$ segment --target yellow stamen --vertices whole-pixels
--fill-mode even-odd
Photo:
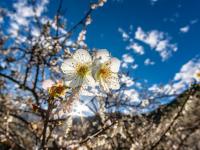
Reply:
[[[49,89],[49,93],[51,97],[63,96],[65,93],[66,87],[62,84],[58,83],[54,85]]]
[[[105,79],[109,77],[111,74],[111,70],[109,68],[105,67],[101,67],[97,73],[96,78],[99,80],[101,78]]]
[[[199,79],[200,77],[200,73],[199,71],[196,75]]]
[[[76,69],[78,75],[82,78],[84,78],[89,72],[89,67],[86,65],[78,65]]]

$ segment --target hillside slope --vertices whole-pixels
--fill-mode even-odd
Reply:
[[[165,106],[162,106],[158,109],[150,114],[142,116],[136,116],[132,117],[128,116],[120,116],[116,124],[112,125],[97,133],[99,134],[90,137],[92,138],[83,140],[83,145],[87,145],[88,149],[90,148],[95,149],[120,149],[145,150],[174,150],[178,149],[185,150],[200,150],[200,85],[193,85],[192,88],[186,91],[170,104]]]
[[[131,116],[119,114],[107,114],[107,120],[102,124],[100,116],[89,117],[82,120],[78,119],[73,120],[73,124],[67,135],[59,141],[54,141],[54,138],[50,139],[48,145],[49,149],[57,150],[62,148],[68,150],[72,150],[76,149],[83,150],[91,149],[98,150],[165,150],[200,150],[200,85],[195,85],[186,91],[170,104],[162,106],[160,108],[149,114],[138,116]],[[20,118],[15,118],[10,126],[10,132],[14,135],[12,139],[4,139],[4,141],[0,141],[0,149],[20,149],[17,143],[21,143],[28,149],[33,148],[35,143],[35,135],[31,133],[26,123],[21,123]],[[1,135],[6,129],[4,118],[3,107],[0,108],[0,139],[3,139]],[[55,129],[55,135],[60,136],[64,133],[61,128]],[[14,113],[11,117],[15,117]]]

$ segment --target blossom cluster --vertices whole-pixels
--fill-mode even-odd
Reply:
[[[79,49],[75,51],[75,52],[71,57],[65,60],[61,66],[61,69],[66,76],[66,80],[69,81],[69,87],[74,88],[75,88],[83,86],[90,86],[92,87],[98,84],[101,88],[103,91],[108,92],[111,90],[116,90],[120,88],[118,74],[120,66],[120,62],[117,58],[111,57],[108,51],[104,49],[93,52],[92,55],[86,50],[84,49]]]

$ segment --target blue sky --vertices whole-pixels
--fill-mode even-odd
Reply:
[[[87,26],[86,43],[89,49],[108,49],[113,56],[120,59],[122,72],[126,71],[130,72],[129,76],[120,73],[120,82],[127,84],[127,89],[122,92],[122,99],[130,99],[130,102],[145,102],[147,98],[140,93],[147,87],[148,94],[156,97],[156,94],[160,94],[168,95],[179,94],[189,87],[194,80],[200,83],[200,79],[197,75],[200,71],[200,50],[199,46],[200,40],[200,0],[109,0],[104,6],[93,11],[91,15],[92,23]],[[0,8],[4,8],[8,14],[6,18],[0,17],[0,25],[6,34],[11,34],[12,38],[7,42],[8,46],[13,41],[25,42],[29,32],[36,40],[40,36],[38,28],[33,19],[35,14],[31,5],[27,4],[27,0],[2,0],[0,3]],[[63,34],[83,18],[84,14],[89,10],[90,2],[98,2],[95,0],[63,0],[62,11],[65,17],[67,29],[61,32]],[[45,24],[49,21],[52,23],[52,29],[55,29],[52,21],[58,7],[58,0],[37,0],[36,10],[41,22]],[[18,70],[25,71],[23,65],[12,64],[10,70]],[[77,36],[81,30],[80,28],[70,40],[73,42],[77,40]],[[60,53],[56,53],[55,57],[59,57],[59,62],[56,67],[60,68],[60,63],[64,62],[60,57]],[[155,99],[155,104],[149,105],[148,109],[154,109],[158,104]],[[167,97],[166,100],[158,100],[162,104],[170,102]],[[49,67],[46,71],[47,80],[51,71]],[[31,85],[32,76],[27,79]],[[5,63],[0,63],[0,66],[5,66]],[[140,80],[133,81],[132,77]],[[21,34],[17,31],[23,29]],[[44,47],[43,42],[39,43]],[[12,7],[17,10],[12,11]],[[34,67],[31,71],[35,72]],[[0,62],[4,59],[1,57]],[[160,84],[164,86],[161,88]],[[18,55],[21,56],[20,52]]]
[[[199,55],[200,31],[200,0],[109,0],[103,7],[96,10],[92,13],[92,24],[88,26],[86,38],[86,42],[90,48],[104,48],[110,51],[112,55],[121,59],[123,54],[127,54],[134,58],[134,63],[138,65],[138,69],[132,69],[128,68],[132,76],[136,78],[147,79],[149,83],[166,83],[170,81],[183,65],[198,55]],[[155,51],[155,47],[151,49],[150,45],[140,40],[136,40],[134,36],[139,27],[147,34],[152,31],[165,34],[165,39],[169,40],[169,44],[174,44],[178,48],[177,52],[172,52],[172,56],[164,61],[163,62],[158,52]],[[67,26],[71,27],[81,19],[86,11],[89,9],[90,0],[64,0],[62,8],[65,12],[65,16],[67,20]],[[132,49],[128,50],[125,48],[131,43],[123,40],[122,35],[119,31],[119,28],[128,34],[132,40],[143,47],[145,53],[142,55],[135,53]],[[58,1],[51,0],[47,7],[48,10],[44,13],[51,18],[56,10],[58,5]],[[13,3],[18,2],[15,0],[9,0],[0,2],[1,7],[10,8],[12,7]],[[144,62],[147,58],[154,62],[154,65],[144,65]],[[185,28],[185,30],[181,32],[181,28]]]
[[[119,58],[125,53],[132,55],[139,67],[135,70],[130,70],[133,76],[148,80],[151,83],[166,83],[174,77],[175,73],[180,70],[181,66],[199,54],[200,50],[199,46],[200,40],[200,1],[196,0],[159,0],[153,3],[149,0],[110,0],[101,8],[95,11],[92,15],[93,22],[88,28],[86,42],[90,48],[106,48],[115,56]],[[147,45],[143,43],[139,43],[144,46],[145,54],[141,56],[130,50],[126,50],[127,43],[123,41],[121,35],[118,31],[118,28],[121,28],[127,32],[128,32],[131,24],[134,32],[140,27],[145,31],[157,30],[161,32],[164,32],[169,35],[171,43],[177,43],[178,51],[172,54],[172,56],[162,63],[159,54],[154,51]],[[77,22],[88,9],[89,0],[64,0],[63,9],[66,8],[66,17],[70,26]],[[144,59],[149,58],[155,62],[155,65],[151,66],[144,66]],[[180,28],[184,27],[189,26],[189,31],[185,33],[180,32]],[[50,12],[54,12],[55,5],[53,0],[49,7]]]

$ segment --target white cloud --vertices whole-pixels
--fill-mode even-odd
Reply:
[[[200,71],[200,58],[195,58],[189,61],[181,67],[180,71],[177,73],[175,75],[173,82],[174,82],[172,86],[173,90],[179,94],[183,91],[187,89],[190,85],[192,83],[195,81],[198,83],[200,82],[200,78],[198,76],[197,78],[197,73],[199,73]]]
[[[135,39],[136,39],[143,42],[148,45],[153,49],[159,53],[163,61],[167,60],[172,54],[172,52],[176,52],[177,51],[177,47],[176,44],[171,44],[170,41],[170,37],[168,37],[166,33],[155,30],[152,30],[148,32],[144,32],[141,27],[138,27],[135,33]]]
[[[32,7],[27,5],[27,1],[23,0],[19,1],[18,2],[13,4],[13,6],[16,10],[16,15],[19,17],[29,17],[34,16],[34,12]]]
[[[138,27],[136,32],[135,33],[135,39],[136,39],[145,40],[143,39],[147,36],[146,35],[142,29],[140,28],[142,27]]]
[[[132,49],[135,53],[142,55],[144,54],[144,48],[140,45],[134,42],[135,43],[129,43],[131,44],[127,46],[126,49],[128,50]]]
[[[127,63],[123,63],[122,61],[121,66],[123,68],[128,68],[128,64]]]
[[[148,58],[146,59],[145,59],[144,63],[146,66],[153,65],[156,63]]]
[[[129,33],[125,32],[122,28],[118,28],[118,31],[121,33],[123,41],[128,41],[129,43],[127,47],[126,45],[126,49],[128,50],[132,50],[136,53],[142,55],[144,54],[144,50],[143,46],[142,46],[135,42],[133,38],[132,38],[130,34],[131,34],[132,30],[132,26],[130,24],[130,32]]]
[[[127,63],[133,63],[134,62],[134,58],[131,56],[127,54],[124,54],[122,57],[123,61]]]
[[[152,5],[153,5],[157,2],[159,1],[157,0],[150,0],[151,4]]]
[[[31,31],[32,36],[37,37],[41,36],[40,35],[40,30],[36,27],[34,27]]]
[[[185,33],[187,33],[189,31],[190,27],[188,25],[180,28],[180,32]]]
[[[197,23],[198,23],[198,19],[194,19],[190,21],[188,25],[182,27],[178,30],[182,33],[186,33],[189,32],[189,31],[191,27],[192,26]]]
[[[121,34],[124,41],[128,40],[129,39],[129,35],[121,28],[118,28],[118,30]]]
[[[122,58],[121,67],[124,68],[128,68],[130,63],[131,65],[132,70],[133,69],[132,66],[132,65],[136,65],[137,64],[133,64],[135,60],[134,59],[131,55],[127,54],[123,54]],[[135,67],[134,69],[136,69]]]
[[[111,0],[114,2],[118,2],[119,3],[120,2],[121,3],[125,0]]]
[[[156,84],[155,84],[148,89],[151,91],[153,91],[158,93],[169,94],[180,94],[185,90],[193,83],[195,82],[200,83],[200,79],[197,75],[197,73],[200,73],[200,58],[194,58],[183,65],[178,73],[176,73],[171,83],[163,86],[162,87]]]
[[[120,79],[121,83],[127,84],[125,85],[128,87],[132,87],[130,86],[134,85],[134,82],[132,78],[126,75],[122,74],[121,78]]]
[[[132,70],[133,69],[137,69],[138,68],[138,64],[133,64],[135,65],[131,65]]]
[[[20,28],[18,24],[14,22],[11,22],[10,24],[10,28],[8,28],[8,33],[10,33],[12,37],[16,37],[18,34],[19,28]]]
[[[200,58],[195,58],[189,61],[184,65],[182,67],[180,70],[180,72],[176,73],[175,78],[174,76],[174,81],[176,81],[190,83],[195,80],[197,80],[199,79],[195,76],[197,72],[200,72]]]
[[[191,24],[195,24],[200,20],[196,19],[193,19],[195,20],[191,20],[190,23]]]
[[[142,100],[141,99],[139,94],[136,90],[132,89],[127,89],[129,90],[125,90],[123,94],[124,94],[123,99],[128,99],[130,103],[131,102],[138,103]]]
[[[40,4],[38,4],[38,5],[35,10],[36,10],[36,14],[37,16],[41,16],[42,13],[47,9],[46,6],[49,2],[49,0],[42,0]]]

